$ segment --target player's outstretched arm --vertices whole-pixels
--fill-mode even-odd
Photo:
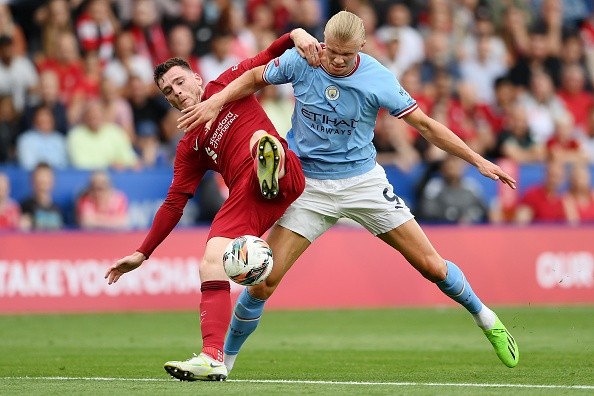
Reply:
[[[495,180],[499,180],[513,189],[516,189],[516,180],[514,179],[497,165],[486,159],[474,151],[452,131],[444,125],[428,116],[421,109],[417,109],[402,118],[418,130],[423,136],[427,140],[439,148],[449,153],[457,156],[465,160],[476,167],[482,175]]]
[[[220,109],[225,104],[246,97],[267,85],[262,78],[264,66],[269,61],[280,55],[288,48],[287,41],[291,41],[300,55],[313,67],[318,67],[321,63],[320,57],[323,52],[319,41],[300,27],[291,31],[289,35],[291,40],[285,39],[288,35],[284,35],[255,57],[243,62],[238,65],[239,73],[244,67],[249,69],[231,82],[222,91],[205,101],[189,107],[183,110],[183,114],[178,120],[177,129],[190,130],[197,127],[206,122],[205,128],[209,130]]]
[[[178,119],[178,129],[191,130],[204,123],[206,130],[210,128],[222,106],[230,102],[243,98],[252,94],[269,84],[262,77],[265,66],[261,66],[247,71],[227,85],[223,90],[213,95],[208,99],[186,109],[182,110],[185,114]]]
[[[121,276],[125,273],[129,272],[139,267],[146,259],[143,253],[135,252],[128,256],[124,257],[119,260],[107,270],[104,278],[108,280],[108,284],[116,283]]]

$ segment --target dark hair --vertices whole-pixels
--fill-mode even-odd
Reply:
[[[53,168],[52,167],[49,163],[42,161],[35,166],[31,172],[31,176],[32,175],[38,172],[39,170],[46,169],[53,172]]]
[[[172,68],[176,66],[179,66],[187,70],[192,71],[190,65],[183,59],[178,57],[174,57],[167,60],[157,65],[154,70],[154,81],[157,86],[159,86],[159,81],[163,76],[166,73]]]

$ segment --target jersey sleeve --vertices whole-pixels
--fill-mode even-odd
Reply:
[[[401,118],[414,111],[418,106],[416,101],[401,85],[394,75],[389,70],[378,64],[378,72],[376,75],[376,80],[381,82],[378,86],[378,91],[380,93],[377,97],[379,101],[379,106],[387,109],[391,115],[396,117]]]
[[[178,223],[182,216],[184,208],[188,201],[193,195],[197,187],[205,172],[204,168],[195,163],[197,161],[191,161],[191,157],[187,152],[186,146],[182,146],[184,139],[179,143],[174,166],[174,177],[165,200],[156,213],[154,220],[148,233],[140,248],[136,250],[142,253],[148,258],[164,239],[168,236]]]
[[[302,74],[308,65],[305,59],[300,56],[297,50],[295,48],[285,51],[285,53],[269,62],[266,66],[263,74],[263,78],[267,83],[276,85],[283,84],[295,81],[298,76]]]
[[[286,33],[277,39],[267,48],[253,57],[247,59],[228,69],[219,76],[216,81],[221,84],[226,86],[232,81],[242,75],[245,71],[264,65],[273,59],[279,56],[288,49],[293,47],[294,43],[290,37],[290,33]]]

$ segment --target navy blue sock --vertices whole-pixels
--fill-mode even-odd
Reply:
[[[476,314],[481,310],[483,305],[481,301],[473,291],[460,268],[453,263],[446,260],[447,272],[446,278],[442,281],[436,283],[440,290],[449,297],[462,305],[472,314]]]
[[[239,296],[234,309],[228,333],[224,345],[224,353],[228,355],[237,355],[242,345],[258,326],[264,307],[266,300],[262,300],[251,296],[246,287]]]

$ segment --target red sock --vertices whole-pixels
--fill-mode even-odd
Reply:
[[[201,284],[201,290],[202,294],[200,306],[200,320],[203,343],[202,352],[221,362],[223,361],[223,348],[225,335],[231,319],[231,309],[230,286],[229,281],[206,281]]]

